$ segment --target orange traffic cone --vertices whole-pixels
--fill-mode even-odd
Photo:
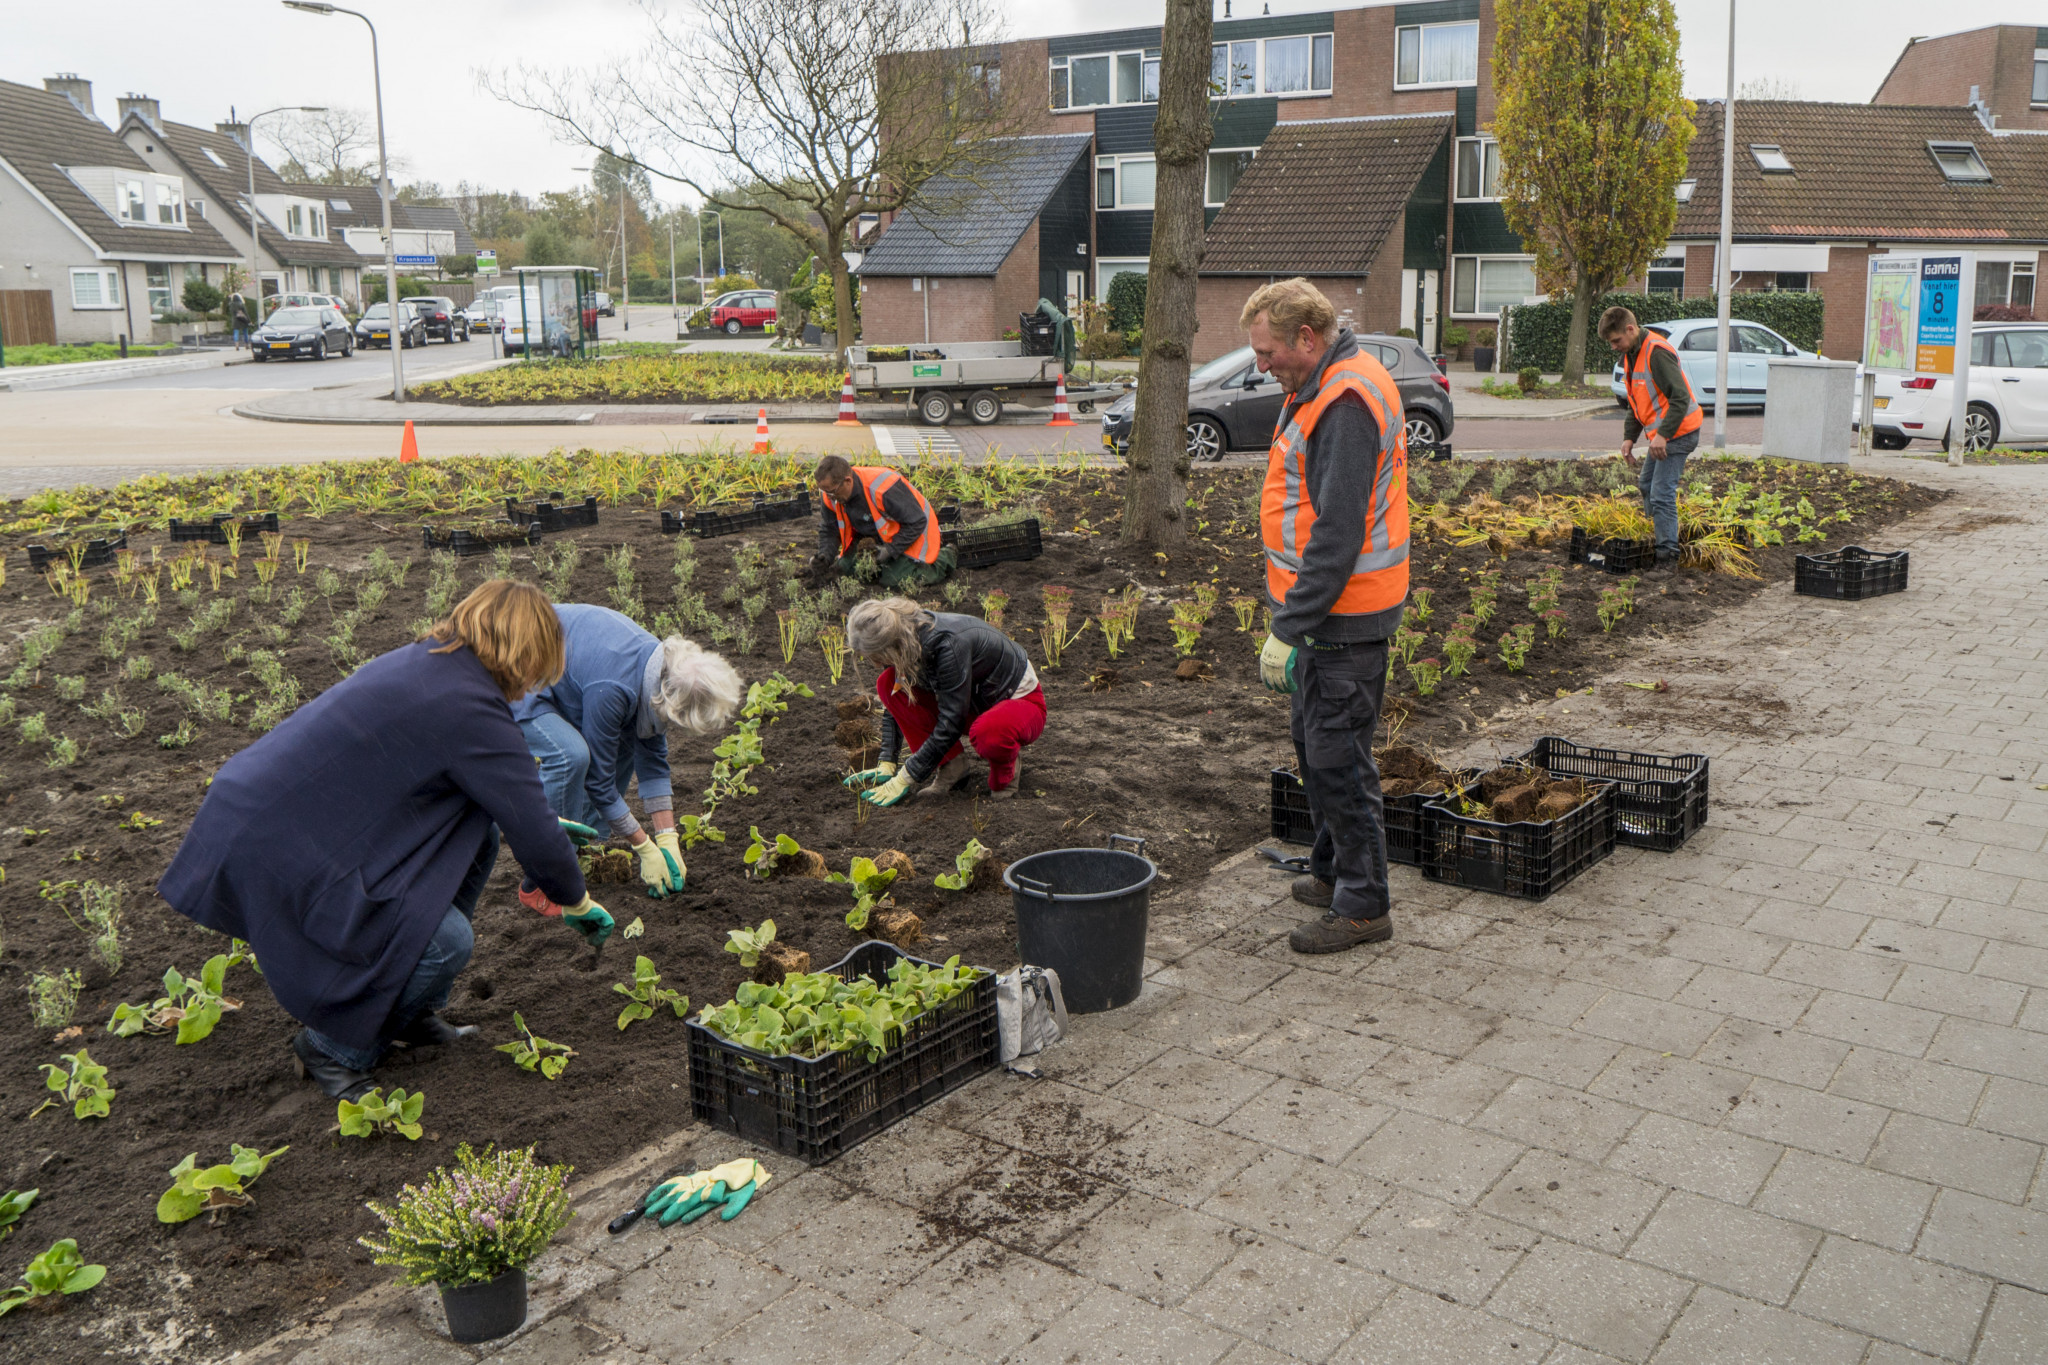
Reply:
[[[756,433],[752,453],[757,454],[770,454],[770,433],[764,406],[758,410]]]
[[[854,406],[854,390],[850,371],[845,378],[840,398],[838,414],[835,426],[856,426],[860,425]]]
[[[1046,424],[1050,427],[1071,427],[1076,425],[1069,414],[1063,371],[1057,378],[1053,418]]]
[[[399,459],[402,464],[418,462],[420,458],[412,420],[405,420]]]

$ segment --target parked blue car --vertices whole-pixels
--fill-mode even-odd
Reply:
[[[1729,356],[1729,408],[1764,408],[1769,359],[1785,357],[1815,358],[1815,353],[1798,348],[1770,328],[1750,321],[1731,320]],[[1713,318],[1679,320],[1646,325],[1644,329],[1667,337],[1679,353],[1682,365],[1703,410],[1715,410],[1717,321]],[[1621,361],[1613,365],[1611,390],[1620,406],[1627,406],[1626,388]]]

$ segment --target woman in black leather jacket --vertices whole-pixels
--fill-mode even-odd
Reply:
[[[880,757],[875,767],[848,776],[844,785],[862,790],[862,798],[879,806],[895,806],[921,783],[920,795],[936,795],[958,787],[968,774],[962,738],[989,764],[987,794],[994,800],[1014,796],[1021,776],[1020,750],[1043,734],[1047,716],[1043,690],[1025,651],[990,623],[967,615],[929,612],[910,599],[895,597],[858,603],[848,616],[848,645],[881,668],[876,688],[885,709]],[[898,767],[897,756],[905,739],[914,750]]]

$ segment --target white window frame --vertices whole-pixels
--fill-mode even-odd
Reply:
[[[1205,208],[1221,208],[1227,199],[1210,198],[1212,187],[1212,168],[1205,158],[1204,173]],[[1216,148],[1212,147],[1207,154],[1208,158],[1220,155],[1248,155],[1255,160],[1258,147],[1236,147]]]
[[[1130,273],[1149,275],[1149,258],[1106,258],[1095,261],[1096,283],[1096,301],[1101,302],[1106,301],[1108,288],[1117,274]]]
[[[2037,108],[2048,108],[2048,81],[2044,81],[2044,68],[2048,68],[2048,49],[2037,48],[2033,55],[2031,106]]]
[[[1224,38],[1212,43],[1212,82],[1220,59],[1223,71],[1223,89],[1215,98],[1251,98],[1265,96],[1283,100],[1331,97],[1334,85],[1334,34],[1330,32],[1306,32],[1259,38]],[[1302,41],[1309,42],[1309,87],[1301,90],[1277,91],[1268,88],[1270,76],[1266,55],[1268,43]],[[1232,47],[1252,48],[1249,75],[1249,89],[1235,90],[1231,54]],[[1326,54],[1325,85],[1315,85],[1317,45],[1322,45]]]
[[[1697,188],[1697,180],[1689,178],[1680,180],[1675,186],[1674,194],[1677,204],[1684,205],[1690,203]]]
[[[185,221],[181,182],[167,179],[159,179],[155,181],[156,196],[157,226],[183,226]]]
[[[1158,96],[1158,73],[1161,57],[1159,48],[1140,48],[1098,52],[1085,52],[1050,58],[1048,68],[1048,107],[1054,113],[1071,113],[1097,109],[1156,103]],[[1074,62],[1106,58],[1108,65],[1108,101],[1080,105],[1073,100],[1072,67]],[[1139,86],[1136,99],[1120,99],[1120,74],[1126,59],[1136,59]],[[1067,103],[1060,106],[1052,103],[1052,71],[1067,71],[1066,91]]]
[[[1990,172],[1973,142],[1929,140],[1926,145],[1931,157],[1949,183],[1958,184],[1989,184],[1993,180]],[[1979,173],[1954,174],[1942,160],[1943,155],[1954,156],[1966,156]]]
[[[123,308],[121,296],[121,269],[117,267],[80,267],[70,269],[72,311],[93,311],[116,310]],[[80,302],[79,285],[82,277],[93,278],[97,302]]]
[[[1478,85],[1477,64],[1484,54],[1478,52],[1478,20],[1467,20],[1444,23],[1400,26],[1396,29],[1393,50],[1394,73],[1393,88],[1397,90],[1414,90],[1469,87]],[[1471,79],[1432,82],[1419,79],[1426,65],[1427,35],[1433,31],[1470,28],[1474,33],[1475,69]],[[1402,35],[1413,31],[1417,36],[1417,81],[1403,82],[1400,77]]]
[[[147,304],[153,318],[165,312],[174,311],[177,303],[176,293],[177,285],[171,274],[170,263],[153,262],[145,264],[145,279]],[[150,273],[161,270],[165,282],[159,286],[150,280]]]
[[[1796,173],[1796,169],[1784,152],[1780,144],[1748,144],[1748,150],[1753,162],[1763,174],[1778,175]],[[1773,159],[1782,164],[1772,164]]]
[[[1454,256],[1452,260],[1452,276],[1450,298],[1453,318],[1483,319],[1497,316],[1497,311],[1478,311],[1478,300],[1485,293],[1482,286],[1486,264],[1494,262],[1511,262],[1528,264],[1533,269],[1534,259],[1533,255],[1502,253],[1489,255],[1469,254]],[[1474,262],[1474,309],[1461,311],[1457,307],[1457,274],[1460,264],[1467,261]],[[1522,299],[1518,298],[1512,303],[1520,303]]]
[[[1499,172],[1499,144],[1493,137],[1484,135],[1456,139],[1453,182],[1454,202],[1499,202],[1498,186]],[[1476,149],[1481,158],[1479,194],[1468,196],[1461,192],[1461,171],[1468,145]],[[1486,166],[1491,162],[1495,193],[1486,193]]]
[[[1097,211],[1150,211],[1156,206],[1156,156],[1150,153],[1142,154],[1106,155],[1096,157],[1097,181]],[[1125,203],[1124,198],[1124,177],[1123,166],[1128,163],[1144,163],[1154,167],[1154,197],[1143,203]],[[1100,173],[1104,170],[1112,170],[1116,189],[1115,204],[1100,203]]]

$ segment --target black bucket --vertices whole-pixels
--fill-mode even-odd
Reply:
[[[1022,962],[1057,971],[1067,1009],[1074,1014],[1101,1012],[1131,1003],[1140,993],[1149,914],[1149,889],[1159,872],[1143,854],[1144,840],[1112,835],[1110,844],[1129,843],[1138,851],[1065,849],[1033,854],[1008,865],[1003,880],[1013,893]]]

